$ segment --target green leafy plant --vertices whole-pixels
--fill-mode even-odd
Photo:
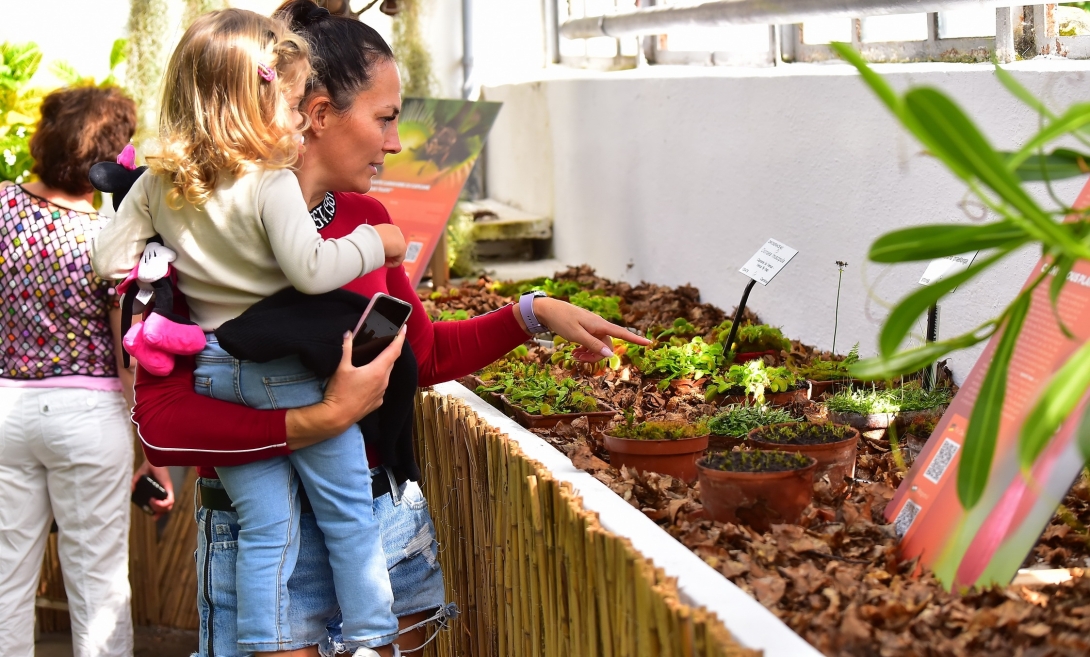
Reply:
[[[631,346],[628,352],[631,361],[644,375],[662,377],[657,386],[664,391],[674,379],[701,379],[715,371],[723,364],[723,346],[716,343],[707,343],[698,336],[683,344],[661,344],[657,346],[647,347]]]
[[[669,328],[656,327],[651,331],[655,334],[655,339],[661,341],[665,339],[676,338],[682,341],[686,341],[700,334],[700,330],[685,318],[676,318]]]
[[[815,381],[826,381],[847,379],[851,378],[850,368],[859,360],[859,345],[857,342],[844,360],[827,360],[820,358],[815,358],[806,366],[793,369],[799,377]]]
[[[505,283],[497,282],[492,285],[492,291],[502,296],[518,296],[533,291],[544,291],[549,297],[562,298],[567,298],[583,290],[585,286],[575,281],[555,281],[547,277],[539,277],[532,279]]]
[[[5,42],[0,45],[0,179],[20,183],[28,180],[33,162],[29,150],[29,141],[39,117],[38,111],[44,92],[30,87],[30,81],[41,63],[42,53],[35,43],[15,44]]]
[[[633,423],[631,414],[626,414],[626,423],[613,428],[608,433],[614,437],[637,440],[675,440],[708,435],[709,429],[707,421],[702,420],[694,424],[674,421],[649,421],[638,423]]]
[[[797,470],[808,467],[814,463],[813,459],[798,453],[791,453],[773,450],[752,450],[748,451],[739,451],[710,453],[700,463],[706,467],[723,471],[738,472],[771,472]]]
[[[717,394],[723,394],[736,390],[744,391],[747,398],[752,396],[757,404],[763,404],[766,392],[778,393],[786,391],[796,384],[798,380],[795,374],[785,367],[769,367],[761,360],[753,360],[744,364],[731,366],[727,371],[713,374],[704,395],[709,400]]]
[[[436,321],[459,321],[469,319],[468,311],[461,309],[456,310],[441,310]]]
[[[570,343],[560,336],[554,336],[554,351],[550,358],[550,362],[570,370],[579,367],[589,367],[594,374],[607,369],[618,370],[622,366],[623,358],[627,351],[628,343],[612,337],[612,348],[614,355],[609,358],[593,363],[587,363],[575,357],[575,352],[581,345],[574,343]]]
[[[951,394],[948,388],[936,388],[929,391],[915,385],[908,385],[890,389],[864,388],[840,390],[826,400],[825,405],[831,412],[854,413],[866,415],[926,410],[938,408],[949,403],[951,399]]]
[[[739,328],[733,349],[736,353],[791,350],[791,344],[779,328],[761,324],[757,325],[750,324]],[[726,338],[725,332],[722,337]]]
[[[709,421],[709,428],[712,434],[722,436],[743,437],[756,428],[773,424],[789,422],[798,422],[803,420],[782,409],[765,406],[747,405],[732,405]]]
[[[618,322],[623,320],[620,308],[620,296],[607,296],[601,291],[597,290],[591,291],[582,290],[568,296],[569,303],[590,311],[609,321]]]
[[[477,257],[477,246],[474,237],[474,227],[473,216],[457,207],[448,222],[446,229],[447,243],[447,255],[451,276],[466,277],[473,275],[479,268]]]
[[[899,122],[936,158],[967,185],[970,192],[1000,219],[991,223],[922,225],[886,233],[873,243],[868,256],[873,262],[892,263],[922,261],[974,251],[983,252],[967,270],[911,293],[894,307],[881,330],[878,357],[858,362],[852,371],[859,378],[886,378],[919,370],[952,351],[970,347],[996,336],[1000,336],[969,419],[958,472],[957,493],[965,508],[976,506],[986,488],[994,455],[1013,350],[1029,310],[1032,293],[1046,283],[1057,322],[1068,337],[1074,337],[1059,318],[1056,302],[1077,260],[1090,260],[1090,224],[1085,210],[1077,210],[1060,200],[1051,189],[1051,181],[1085,175],[1090,161],[1090,103],[1078,103],[1057,115],[997,64],[995,70],[999,83],[1040,116],[1040,126],[1016,152],[998,152],[964,111],[944,93],[932,88],[912,88],[900,95],[847,44],[833,44],[838,53],[858,69],[866,82]],[[901,350],[901,344],[926,308],[1027,245],[1035,245],[1050,264],[995,316],[969,332],[920,347]],[[1022,468],[1028,472],[1090,387],[1090,342],[1083,343],[1045,386],[1019,433],[1019,457]],[[1077,434],[1084,457],[1090,459],[1090,412],[1083,417]],[[1031,182],[1044,182],[1051,204],[1044,206],[1027,186]],[[1045,150],[1062,138],[1073,138],[1080,147]]]
[[[534,415],[545,415],[586,412],[598,411],[598,405],[591,388],[569,377],[559,380],[553,377],[549,372],[530,364],[527,376],[508,381],[503,393],[511,403]]]
[[[854,436],[855,432],[850,426],[831,424],[817,424],[806,421],[781,425],[762,427],[755,437],[760,440],[779,444],[802,445],[824,444],[843,441]]]

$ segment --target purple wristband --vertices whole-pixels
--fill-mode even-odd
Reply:
[[[537,318],[533,310],[533,299],[547,296],[543,291],[536,291],[534,292],[528,292],[522,295],[519,300],[519,311],[526,325],[527,330],[532,334],[538,334],[548,332],[549,329],[542,324]]]

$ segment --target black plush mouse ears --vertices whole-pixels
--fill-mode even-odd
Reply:
[[[113,206],[116,212],[124,198],[139,177],[148,168],[145,166],[135,167],[135,152],[132,145],[127,145],[115,162],[102,162],[94,164],[89,171],[89,178],[92,186],[100,192],[112,194]]]

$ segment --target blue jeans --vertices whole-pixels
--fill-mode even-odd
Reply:
[[[295,568],[300,548],[300,505],[297,487],[300,481],[306,489],[328,550],[337,600],[341,609],[344,646],[349,649],[387,645],[397,637],[397,621],[392,611],[393,597],[383,552],[379,522],[373,513],[372,486],[362,435],[357,425],[341,435],[281,457],[276,457],[245,465],[217,468],[217,472],[237,511],[240,525],[236,570],[238,647],[245,651],[276,651],[290,649],[300,641],[292,633],[289,579]],[[323,396],[322,383],[293,356],[265,363],[236,360],[224,351],[210,333],[208,344],[196,358],[195,389],[206,396],[262,409],[295,408],[320,402]]]
[[[426,502],[416,482],[409,481],[402,484],[396,494],[386,494],[374,500],[374,511],[382,528],[382,537],[394,599],[393,614],[401,617],[442,607],[445,599],[442,572],[438,563],[434,529]],[[237,514],[230,512],[209,510],[195,505],[198,530],[195,557],[198,574],[198,607],[200,622],[199,657],[246,657],[250,652],[239,649],[237,641],[236,572],[235,568],[239,531]],[[300,550],[295,569],[288,581],[290,599],[289,616],[295,649],[317,644],[322,655],[332,655],[335,647],[341,640],[340,621],[327,549],[313,514],[305,513],[300,516]],[[203,479],[199,483],[204,486],[223,487],[218,480]]]

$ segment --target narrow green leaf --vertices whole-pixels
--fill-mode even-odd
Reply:
[[[904,298],[894,307],[882,328],[879,338],[880,353],[888,358],[896,351],[905,337],[912,329],[917,319],[932,305],[936,303],[944,296],[971,279],[1007,255],[1009,251],[1004,249],[982,260],[979,260],[962,272],[921,288]]]
[[[1029,239],[1025,231],[1014,222],[1006,220],[994,223],[981,225],[957,224],[938,224],[924,225],[893,231],[881,236],[872,244],[868,256],[873,262],[892,263],[925,260],[1000,247],[1015,249]]]
[[[931,88],[917,88],[906,93],[904,103],[906,116],[914,117],[921,130],[929,136],[923,142],[955,173],[969,183],[975,178],[993,190],[997,195],[1021,214],[1029,223],[1026,228],[1032,236],[1051,245],[1056,245],[1074,256],[1090,259],[1090,248],[1074,240],[1053,221],[1027,193],[1009,167],[959,107],[943,93]]]
[[[929,365],[950,352],[970,347],[990,337],[990,332],[980,336],[970,333],[947,340],[926,344],[920,347],[899,352],[889,357],[877,357],[860,360],[849,367],[849,372],[852,377],[863,380],[886,380],[899,376],[916,372]]]
[[[1063,321],[1058,308],[1058,303],[1059,297],[1066,283],[1067,276],[1071,271],[1075,263],[1075,259],[1068,257],[1060,257],[1056,261],[1050,274],[1054,276],[1050,284],[1050,302],[1053,315],[1063,333],[1067,338],[1072,339],[1076,338]]]
[[[1023,147],[1008,160],[1008,167],[1014,169],[1046,144],[1090,124],[1090,103],[1077,103],[1068,108],[1064,113],[1048,124],[1026,142]]]
[[[973,407],[966,433],[958,472],[957,487],[958,496],[965,509],[971,509],[979,502],[987,483],[996,445],[1007,385],[1011,357],[1030,305],[1031,294],[1021,294],[1012,306],[1006,324]]]
[[[1067,149],[1057,149],[1048,155],[1032,154],[1012,169],[1014,173],[1022,182],[1052,181],[1082,176],[1090,173],[1090,155]],[[1008,162],[1008,167],[1014,154],[1007,152],[1000,153]]]
[[[1084,412],[1079,425],[1077,429],[1076,440],[1082,454],[1085,462],[1090,463],[1090,404],[1088,404]]]
[[[1043,391],[1040,398],[1028,415],[1026,423],[1022,427],[1019,449],[1020,462],[1023,468],[1030,468],[1056,432],[1086,393],[1090,383],[1090,340],[1077,350],[1053,377]]]
[[[113,43],[110,55],[110,70],[111,72],[127,59],[127,52],[128,40],[124,38],[118,38]]]
[[[1013,95],[1039,114],[1051,119],[1056,117],[1042,102],[1027,89],[1023,86],[1008,72],[999,66],[997,60],[993,57],[993,62],[998,80]]]

